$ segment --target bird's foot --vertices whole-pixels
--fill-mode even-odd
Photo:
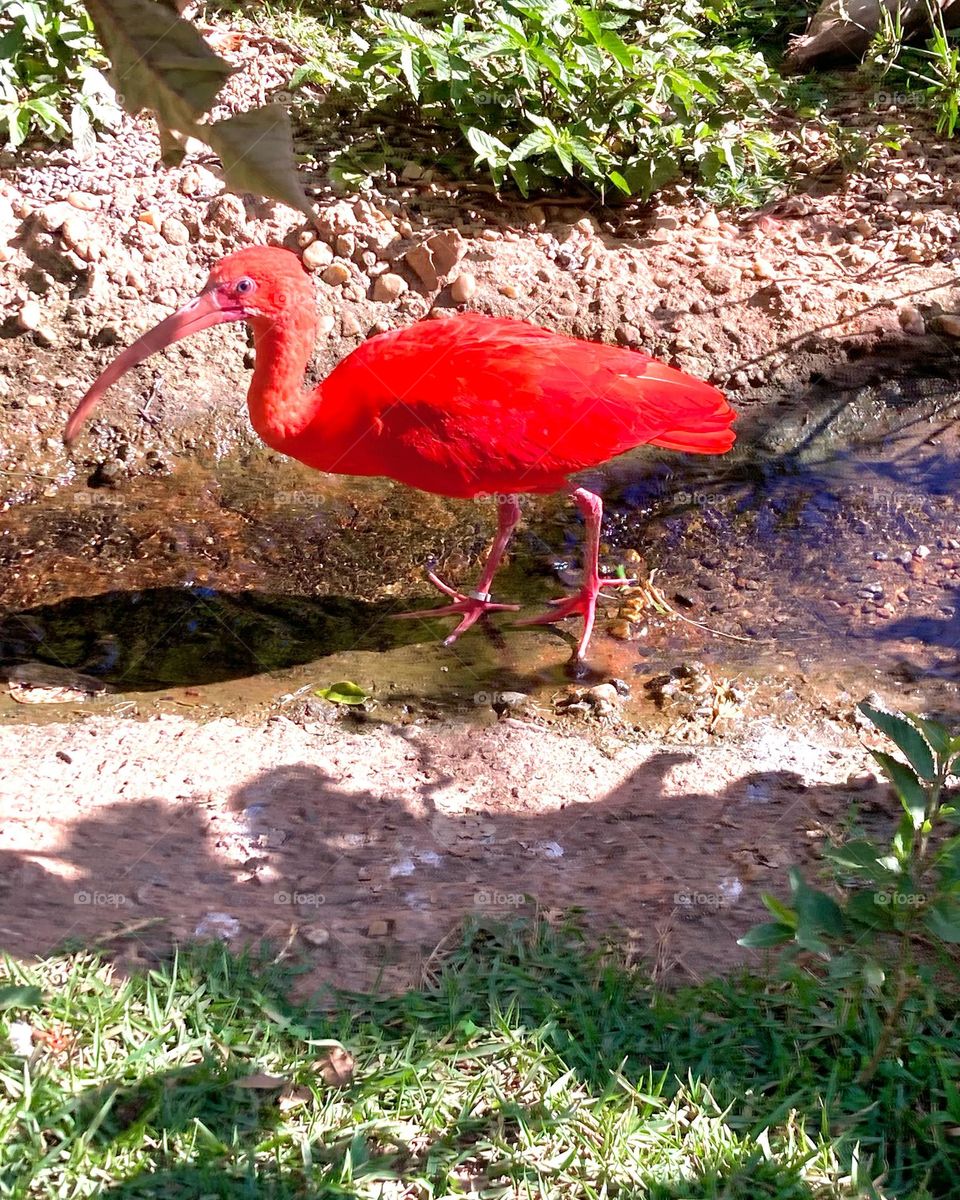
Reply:
[[[633,579],[609,578],[594,577],[586,579],[580,589],[571,596],[560,597],[549,601],[551,609],[538,616],[517,621],[516,625],[522,627],[549,624],[574,616],[581,615],[584,619],[584,626],[575,655],[575,659],[582,659],[590,639],[595,619],[597,600],[603,597],[602,588],[610,587],[636,586],[637,581]]]
[[[466,595],[451,588],[432,572],[427,572],[427,577],[436,588],[451,599],[451,603],[431,609],[405,612],[392,615],[398,619],[429,618],[458,615],[462,618],[456,628],[443,641],[443,645],[448,646],[452,644],[481,617],[490,612],[503,611],[517,611],[520,605],[494,602],[488,592],[476,592]]]

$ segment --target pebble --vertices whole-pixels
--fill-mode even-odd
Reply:
[[[915,557],[921,560],[927,558],[932,553],[928,546],[921,544],[915,549],[913,553]]]
[[[350,272],[349,268],[345,263],[339,262],[334,262],[323,271],[321,277],[324,282],[331,286],[338,286],[347,282],[350,277]]]
[[[942,314],[936,319],[935,326],[938,331],[948,336],[956,338],[960,338],[960,314]]]
[[[207,218],[210,223],[227,235],[236,235],[242,232],[246,225],[246,211],[242,200],[237,196],[230,193],[223,193],[212,200],[207,209]]]
[[[58,232],[62,227],[66,219],[70,216],[73,211],[68,203],[58,202],[44,206],[39,210],[38,215],[39,224],[44,231],[52,233]]]
[[[714,294],[725,294],[732,290],[738,274],[732,268],[718,264],[705,266],[700,273],[701,281],[705,289]]]
[[[310,271],[315,271],[332,265],[334,256],[330,246],[324,241],[317,239],[310,242],[303,250],[302,261],[305,268]],[[344,267],[347,273],[343,281],[349,277],[349,270]]]
[[[76,209],[87,212],[97,211],[100,207],[101,203],[99,197],[88,193],[76,191],[68,196],[67,203]]]
[[[40,304],[33,300],[27,300],[21,307],[17,315],[17,322],[20,328],[27,332],[37,332],[43,324],[43,313]]]
[[[925,319],[919,309],[912,305],[903,305],[898,312],[898,320],[904,331],[915,336],[922,336],[926,331]]]
[[[719,230],[720,226],[720,222],[718,216],[714,211],[710,210],[704,214],[697,223],[698,228],[706,230]]]
[[[504,284],[499,287],[498,290],[500,294],[509,299],[515,299],[519,296],[519,292],[516,286],[512,284]]]
[[[361,325],[353,313],[346,312],[341,315],[341,329],[343,337],[355,337],[360,335],[361,331]]]
[[[394,302],[408,290],[408,283],[398,274],[387,272],[376,279],[373,286],[373,297],[374,301],[386,303]]]
[[[476,292],[477,288],[476,278],[472,273],[463,272],[450,285],[451,298],[455,303],[460,304],[469,302]]]
[[[318,947],[325,945],[329,942],[330,934],[328,930],[323,926],[314,924],[314,925],[301,926],[299,930],[301,936],[308,944]]]
[[[615,335],[617,342],[624,346],[635,346],[639,345],[642,339],[641,334],[638,328],[628,323],[620,323],[615,330]]]
[[[190,241],[190,234],[186,225],[176,217],[167,217],[161,224],[161,233],[164,239],[171,245],[187,245]]]

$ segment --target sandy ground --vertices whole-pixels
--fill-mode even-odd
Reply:
[[[310,967],[301,984],[306,993],[326,984],[402,986],[419,981],[467,914],[505,918],[583,910],[594,937],[611,932],[661,975],[683,980],[750,958],[735,942],[761,915],[760,890],[783,891],[786,866],[807,860],[844,815],[854,793],[863,814],[890,808],[885,790],[874,781],[854,731],[832,722],[802,736],[763,720],[741,731],[738,742],[698,747],[643,742],[625,730],[559,733],[508,717],[491,726],[295,723],[281,716],[256,729],[223,718],[203,725],[173,716],[138,722],[91,716],[76,724],[0,730],[0,942],[17,955],[44,954],[68,939],[102,948],[133,968],[168,952],[174,940],[219,935],[235,945],[264,938]]]

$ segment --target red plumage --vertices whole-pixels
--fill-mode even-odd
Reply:
[[[420,489],[455,497],[500,494],[498,534],[475,590],[464,596],[430,574],[431,581],[452,600],[438,609],[400,616],[461,616],[448,644],[485,613],[517,606],[494,603],[488,588],[520,514],[514,494],[568,490],[585,516],[588,542],[583,587],[536,622],[580,614],[585,622],[576,653],[581,658],[589,641],[599,589],[628,581],[600,579],[597,564],[602,506],[598,497],[569,483],[569,476],[644,444],[697,453],[723,453],[732,446],[734,413],[720,391],[646,355],[566,336],[522,322],[467,312],[375,336],[354,351],[313,392],[303,392],[302,379],[317,335],[314,289],[295,254],[275,247],[255,247],[232,254],[217,264],[203,293],[123,352],[95,381],[69,420],[64,437],[71,442],[103,392],[126,371],[173,341],[221,322],[244,320],[253,328],[257,360],[247,400],[252,423],[266,444],[317,469],[345,474],[386,476]]]
[[[568,476],[644,444],[702,453],[723,453],[733,444],[732,410],[718,390],[644,354],[569,337],[518,321],[465,313],[376,336],[347,357],[322,384],[316,423],[310,422],[289,449],[298,458],[329,471],[390,476],[412,486],[450,496],[467,497],[483,493],[550,492],[563,488]],[[327,405],[355,415],[346,428],[338,429],[336,448],[322,435]]]

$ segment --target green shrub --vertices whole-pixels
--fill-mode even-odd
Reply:
[[[69,135],[79,153],[88,155],[94,142],[93,127],[114,125],[119,115],[112,90],[99,69],[105,62],[94,35],[92,21],[77,0],[0,0],[0,133],[9,148],[16,148],[33,134],[57,141]]]
[[[743,191],[743,181],[768,175],[779,158],[778,140],[770,129],[770,115],[778,84],[761,55],[747,48],[717,44],[707,30],[716,10],[693,0],[648,19],[634,0],[478,0],[475,4],[416,21],[398,12],[366,7],[368,22],[350,35],[350,65],[338,82],[353,107],[418,130],[435,149],[438,165],[452,172],[479,167],[498,185],[511,179],[523,194],[551,188],[572,177],[601,194],[610,191],[644,197],[685,171],[711,189]]]

